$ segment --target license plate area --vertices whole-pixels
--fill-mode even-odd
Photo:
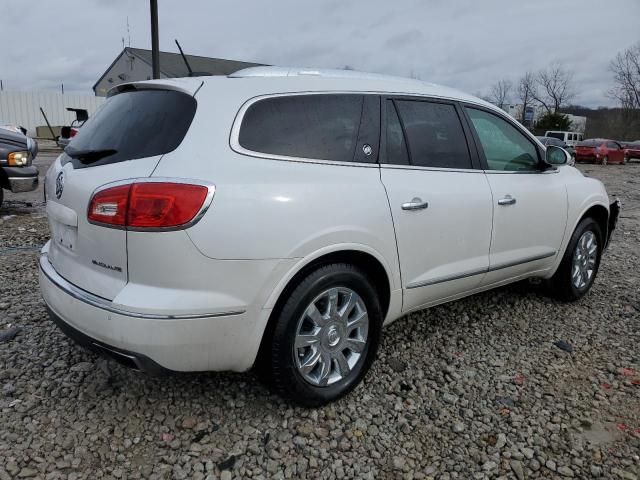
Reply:
[[[51,225],[52,240],[56,247],[61,247],[72,252],[77,251],[77,240],[78,236],[77,227],[66,225],[56,221],[52,221],[50,227]]]

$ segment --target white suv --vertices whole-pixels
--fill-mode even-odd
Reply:
[[[619,211],[617,202],[610,205],[604,186],[569,166],[563,149],[545,147],[510,117],[486,102],[451,89],[413,80],[341,71],[311,71],[260,67],[244,70],[230,76],[143,82],[117,86],[99,111],[87,121],[70,147],[54,163],[46,176],[47,210],[52,235],[40,258],[40,285],[45,302],[59,327],[78,342],[134,368],[146,371],[246,370],[256,366],[280,394],[304,405],[319,405],[347,393],[362,379],[376,354],[382,326],[410,312],[530,277],[547,279],[556,295],[568,300],[578,299],[590,289]]]

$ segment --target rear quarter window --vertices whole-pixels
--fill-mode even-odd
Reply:
[[[256,153],[297,158],[349,162],[353,161],[363,107],[363,96],[348,94],[314,94],[312,95],[295,95],[267,98],[253,103],[245,112],[240,128],[238,142],[242,148]]]
[[[105,156],[94,162],[87,164],[74,162],[75,167],[95,166],[160,155],[173,151],[180,145],[190,126],[196,111],[196,102],[193,97],[185,93],[169,90],[155,90],[134,90],[123,92],[108,98],[96,113],[86,121],[67,149],[67,153],[77,152],[113,150],[115,153]]]

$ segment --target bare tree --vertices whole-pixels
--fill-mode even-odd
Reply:
[[[540,71],[536,76],[536,81],[537,87],[534,91],[533,98],[538,102],[546,109],[548,113],[557,113],[559,109],[570,101],[576,97],[573,80],[573,73],[567,70],[558,63],[553,63],[546,69]]]
[[[518,97],[522,103],[522,108],[520,117],[520,121],[523,125],[525,123],[526,109],[533,103],[534,97],[537,94],[535,76],[532,72],[526,72],[519,80],[517,88],[517,93]]]
[[[619,53],[611,63],[610,68],[614,75],[614,86],[610,92],[610,96],[618,100],[623,108],[628,109],[640,109],[640,41],[638,43]]]
[[[509,100],[512,87],[511,81],[503,79],[492,85],[490,90],[489,97],[490,101],[497,106],[502,109],[507,104]]]

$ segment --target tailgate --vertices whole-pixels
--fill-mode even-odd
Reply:
[[[55,161],[46,177],[47,206],[46,207],[51,235],[51,243],[49,251],[49,260],[56,271],[68,281],[85,290],[104,298],[111,299],[123,288],[127,281],[127,267],[126,230],[103,227],[89,223],[87,219],[87,210],[90,199],[95,189],[105,184],[122,179],[124,171],[130,177],[148,177],[156,166],[160,156],[128,162],[126,166],[115,164],[92,168],[74,169],[71,161],[61,166],[61,156]]]
[[[123,92],[116,91],[84,125],[49,170],[45,179],[48,218],[51,232],[49,260],[57,273],[76,286],[111,301],[128,282],[127,259],[127,231],[122,227],[98,225],[88,221],[88,207],[94,192],[100,187],[113,182],[150,177],[162,156],[176,149],[188,131],[196,109],[195,99],[189,94],[174,88],[175,81],[163,87],[158,83],[153,83],[153,88],[128,86]],[[117,205],[106,203],[108,216]]]

